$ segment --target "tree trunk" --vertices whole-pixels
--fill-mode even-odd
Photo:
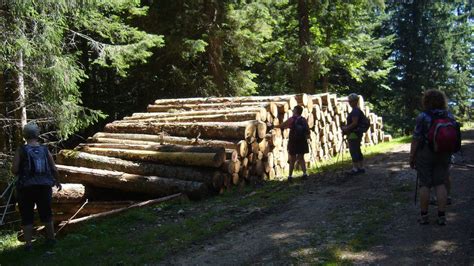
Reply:
[[[301,92],[313,93],[314,89],[313,88],[312,65],[311,60],[306,50],[310,43],[310,33],[309,16],[308,5],[307,0],[298,0],[298,11],[299,33],[299,43],[301,50],[301,57],[299,63],[299,77],[300,82],[298,90]]]
[[[150,145],[128,144],[106,143],[89,143],[87,144],[81,144],[76,148],[80,150],[90,148],[103,148],[131,150],[158,151],[156,152],[177,152],[200,153],[215,153],[222,157],[222,156],[226,151],[226,149],[221,147],[192,146],[176,145],[168,144],[164,145],[158,144]]]
[[[135,160],[149,162],[153,162],[171,165],[196,166],[205,167],[212,167],[216,168],[220,167],[225,160],[225,151],[216,153],[206,153],[184,152],[166,152],[142,150],[113,149],[105,148],[95,148],[86,146],[81,149],[85,152],[100,155],[120,158],[130,160]]]
[[[213,114],[201,115],[189,116],[178,114],[176,116],[164,117],[165,118],[155,117],[138,120],[125,120],[117,121],[114,123],[130,123],[131,121],[144,122],[150,121],[155,122],[239,122],[243,121],[254,120],[265,121],[266,117],[261,117],[260,112],[232,112],[234,113],[222,114]]]
[[[229,109],[246,108],[256,108],[261,107],[266,108],[271,104],[268,102],[229,102],[227,103],[194,103],[172,104],[163,104],[159,105],[153,104],[148,105],[147,110],[149,112],[160,112],[164,113],[167,112],[171,114],[174,113],[172,111],[180,110],[180,114],[182,109],[188,112],[201,110],[201,112],[205,110],[211,110],[213,109],[221,111],[225,111]]]
[[[222,66],[223,58],[222,43],[223,41],[220,35],[219,28],[221,27],[220,22],[223,15],[223,10],[220,6],[219,1],[205,0],[204,3],[204,14],[206,14],[208,20],[207,23],[207,28],[206,30],[208,38],[207,42],[206,51],[208,58],[208,67],[209,73],[217,89],[217,94],[225,94],[225,80],[226,76],[223,65]]]
[[[226,122],[218,123],[204,122],[199,124],[189,123],[175,123],[171,124],[163,123],[142,123],[120,124],[115,124],[113,123],[106,125],[105,130],[112,133],[134,133],[157,134],[165,132],[171,135],[185,137],[202,137],[212,139],[237,140],[248,139],[254,138],[258,126],[258,132],[260,135],[264,128],[266,132],[266,124],[258,121],[246,121],[244,122]],[[257,136],[262,139],[265,134]]]
[[[7,106],[6,87],[6,81],[3,72],[0,72],[0,118],[7,119]],[[5,129],[0,132],[0,153],[6,153],[8,149],[7,150],[8,137],[6,127],[7,123],[3,121],[0,125],[3,129]]]
[[[217,189],[221,187],[221,173],[215,169],[202,167],[194,167],[174,166],[142,162],[128,161],[126,160],[81,152],[68,150],[62,150],[57,156],[56,160],[59,164],[90,168],[102,169],[106,170],[123,172],[133,174],[147,176],[158,176],[166,178],[174,178],[187,181],[197,181],[207,184],[209,188]]]
[[[85,201],[86,198],[85,193],[85,187],[81,184],[73,184],[65,183],[67,184],[62,184],[62,188],[60,191],[54,190],[53,191],[52,198],[52,202],[55,203],[74,203],[74,204]]]
[[[20,49],[17,59],[16,63],[15,80],[15,84],[16,88],[14,90],[16,94],[15,105],[15,117],[19,123],[17,123],[16,142],[17,146],[23,142],[22,133],[22,128],[27,124],[26,101],[26,94],[24,80],[24,67],[23,54]]]
[[[170,112],[155,112],[139,113],[135,113],[128,117],[124,117],[124,120],[139,120],[153,118],[164,118],[180,116],[188,116],[209,115],[224,114],[245,113],[249,112],[262,113],[267,113],[265,107],[255,106],[243,106],[245,107],[240,107],[221,109],[213,110],[215,109],[205,110],[192,111]]]
[[[153,176],[145,176],[125,173],[121,172],[86,168],[61,165],[57,165],[59,176],[62,182],[86,184],[99,187],[118,189],[124,191],[135,192],[159,196],[168,195],[181,192],[195,196],[204,196],[207,192],[206,186],[203,183],[194,181],[185,181],[176,179]]]
[[[218,140],[205,140],[193,138],[179,137],[169,136],[162,134],[158,135],[136,134],[128,134],[99,132],[94,135],[90,140],[91,142],[106,143],[139,144],[145,145],[164,144],[190,145],[201,146],[218,147],[222,147],[228,149],[234,149],[239,146],[235,142]]]
[[[82,223],[88,221],[101,218],[110,216],[118,214],[129,210],[132,209],[141,207],[150,206],[154,204],[158,204],[163,202],[175,199],[177,199],[183,196],[180,192],[176,194],[157,199],[150,200],[134,204],[127,207],[122,208],[113,210],[106,212],[96,214],[71,220],[67,222],[66,221],[60,224],[60,228],[64,227],[65,228],[69,228],[74,225]],[[63,226],[67,225],[67,227]]]

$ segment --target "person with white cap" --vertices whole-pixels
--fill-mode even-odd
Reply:
[[[50,245],[55,244],[54,227],[52,217],[51,203],[52,199],[52,186],[56,186],[58,190],[61,190],[61,185],[57,180],[57,170],[52,156],[47,147],[39,143],[40,128],[34,123],[31,122],[23,127],[23,135],[26,141],[26,145],[21,145],[17,150],[13,160],[12,171],[17,178],[16,186],[17,192],[17,196],[25,242],[25,250],[30,251],[32,248],[32,241],[34,214],[34,205],[37,207],[41,222],[45,225],[47,236],[46,243]]]
[[[350,175],[354,175],[366,173],[363,164],[364,157],[361,151],[361,143],[362,137],[364,130],[365,124],[367,120],[366,116],[359,107],[359,95],[352,93],[348,97],[349,103],[352,109],[347,118],[347,125],[342,127],[343,133],[347,135],[348,142],[349,146],[349,150],[352,158],[353,168],[347,173]]]

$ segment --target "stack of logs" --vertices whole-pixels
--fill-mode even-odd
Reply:
[[[234,185],[238,185],[261,180],[271,180],[284,177],[289,169],[287,149],[289,133],[289,129],[281,130],[278,126],[292,115],[292,109],[297,105],[304,107],[303,115],[307,120],[312,132],[309,139],[310,151],[305,158],[310,166],[346,150],[346,146],[341,129],[351,108],[345,98],[339,98],[335,95],[326,93],[314,95],[301,94],[295,95],[239,97],[169,99],[156,100],[145,113],[137,113],[106,125],[104,132],[97,133],[85,143],[72,150],[62,150],[57,157],[58,167],[62,181],[129,192],[135,192],[153,196],[161,196],[181,192],[197,197],[209,194],[222,192]],[[371,112],[361,99],[361,108],[370,120],[372,126],[363,138],[365,145],[373,145],[390,138],[382,130],[382,118]]]

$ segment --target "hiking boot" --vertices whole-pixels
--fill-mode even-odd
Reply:
[[[25,244],[23,248],[25,252],[32,252],[32,245],[30,244],[31,245],[27,245]]]
[[[47,247],[51,247],[55,246],[56,242],[56,239],[46,239],[45,244]]]
[[[351,170],[345,173],[347,174],[345,175],[354,176],[359,174],[359,171],[357,170],[351,169],[353,170]]]
[[[421,225],[425,225],[429,224],[429,218],[428,214],[424,215],[421,215],[418,220],[419,224]]]
[[[365,172],[366,172],[364,168],[358,168],[357,173],[360,174],[365,174]]]
[[[446,216],[439,216],[437,222],[438,225],[442,226],[446,225]]]

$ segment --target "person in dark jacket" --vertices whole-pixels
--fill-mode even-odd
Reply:
[[[349,103],[352,109],[347,118],[347,126],[342,126],[343,133],[347,135],[348,142],[349,146],[349,150],[351,155],[353,167],[348,173],[350,175],[355,175],[365,173],[365,170],[363,164],[364,158],[361,149],[361,142],[363,134],[360,129],[360,123],[364,116],[364,115],[359,106],[359,97],[356,93],[351,93],[348,97]]]
[[[409,162],[411,168],[416,169],[419,181],[420,193],[420,206],[421,210],[419,220],[420,224],[429,224],[428,210],[431,186],[436,190],[438,209],[438,225],[446,225],[446,218],[445,214],[447,199],[446,181],[449,177],[449,173],[451,158],[452,154],[446,153],[436,153],[429,148],[428,141],[428,133],[433,119],[433,115],[440,117],[448,117],[454,120],[454,117],[447,110],[447,100],[445,94],[441,91],[433,89],[424,92],[422,103],[424,111],[417,117],[410,153]]]
[[[33,123],[28,123],[23,129],[23,135],[26,141],[26,145],[21,145],[17,150],[14,157],[12,168],[12,172],[17,178],[16,188],[19,207],[25,242],[25,248],[27,251],[31,250],[31,245],[33,229],[34,213],[34,206],[36,205],[38,210],[41,222],[45,225],[47,236],[47,244],[55,244],[54,227],[52,217],[51,203],[52,199],[52,186],[56,186],[58,190],[61,190],[61,185],[57,180],[57,170],[52,156],[47,147],[40,144],[38,140],[40,131],[38,126]]]
[[[288,145],[289,163],[289,172],[288,181],[292,182],[293,177],[292,176],[295,164],[295,163],[299,162],[303,173],[303,179],[307,178],[306,164],[304,158],[304,154],[309,152],[308,138],[309,134],[309,127],[307,122],[305,118],[301,116],[303,111],[302,107],[298,105],[294,107],[293,112],[293,116],[281,124],[279,128],[284,129],[289,128],[290,130]]]

